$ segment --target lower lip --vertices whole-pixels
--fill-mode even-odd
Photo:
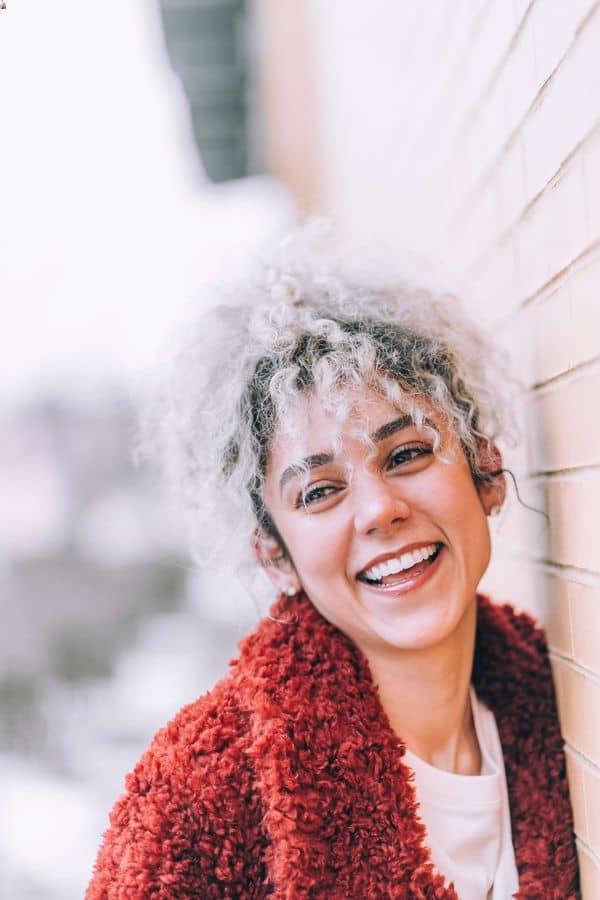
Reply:
[[[442,558],[445,553],[445,546],[442,545],[433,562],[429,565],[420,573],[401,582],[393,584],[377,586],[378,585],[371,585],[363,581],[359,582],[371,591],[379,595],[384,594],[390,594],[397,595],[406,593],[420,587],[435,575],[441,563]]]

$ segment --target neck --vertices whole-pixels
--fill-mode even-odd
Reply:
[[[477,603],[473,602],[454,631],[440,643],[428,648],[413,650],[378,651],[372,647],[365,650],[382,705],[393,729],[411,751],[434,767],[461,774],[478,774],[481,766],[481,756],[472,717],[469,691],[474,651]]]

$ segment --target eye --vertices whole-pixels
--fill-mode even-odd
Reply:
[[[299,493],[295,504],[296,508],[305,507],[316,504],[336,492],[338,488],[331,484],[322,484],[309,487]]]
[[[387,468],[390,469],[396,468],[424,456],[432,454],[433,449],[430,445],[424,444],[412,444],[401,446],[393,451],[388,459]]]

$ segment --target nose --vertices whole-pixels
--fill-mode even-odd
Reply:
[[[373,475],[361,479],[362,483],[355,493],[356,506],[354,519],[356,530],[362,534],[372,534],[378,532],[385,532],[399,523],[405,521],[410,515],[410,507],[405,498],[400,495],[398,485],[392,486],[380,477]],[[355,484],[355,489],[359,486]]]

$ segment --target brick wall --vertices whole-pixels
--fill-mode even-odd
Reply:
[[[498,598],[537,612],[547,627],[567,749],[585,898],[600,898],[600,542],[597,511],[600,506],[600,224],[600,3],[582,0],[430,0],[425,4],[391,4],[386,0],[327,0],[305,0],[311,45],[316,123],[315,155],[320,194],[316,209],[333,215],[353,238],[377,240],[435,264],[436,273],[460,290],[475,317],[488,324],[511,351],[520,383],[519,417],[523,431],[522,447],[505,453],[527,502],[547,510],[549,520],[520,506],[513,497],[497,523],[494,560],[485,586]]]

